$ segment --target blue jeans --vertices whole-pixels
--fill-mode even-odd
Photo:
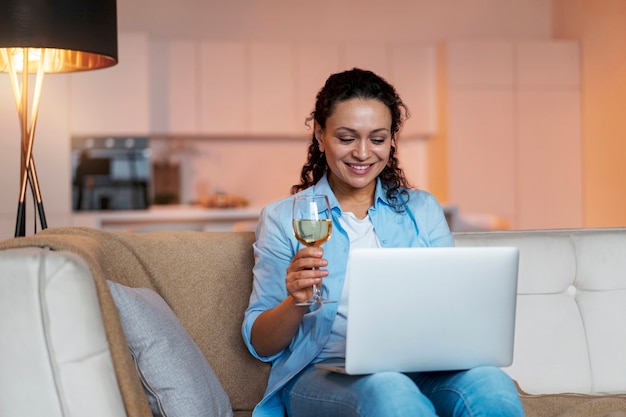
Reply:
[[[480,367],[465,371],[451,372],[435,372],[404,374],[396,372],[382,372],[370,375],[352,376],[334,373],[309,366],[285,386],[282,393],[288,416],[293,417],[428,417],[442,416],[451,417],[511,417],[524,416],[520,399],[515,385],[506,373],[495,367]]]

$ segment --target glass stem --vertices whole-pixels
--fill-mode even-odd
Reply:
[[[321,298],[321,291],[320,287],[316,284],[313,284],[313,289],[312,287],[313,293],[313,297],[316,301],[317,300]]]

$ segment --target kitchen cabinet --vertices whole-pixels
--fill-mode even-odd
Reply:
[[[197,107],[201,93],[198,89],[201,68],[198,64],[198,55],[199,45],[192,41],[174,41],[167,44],[167,61],[168,81],[165,85],[167,94],[163,103],[168,109],[167,114],[168,128],[167,130],[184,134],[196,134],[203,115],[202,111],[189,111]]]
[[[475,42],[459,41],[445,45],[447,65],[446,69],[448,134],[449,200],[455,202],[463,212],[495,214],[512,222],[516,215],[515,170],[515,144],[514,69],[513,44],[508,41]]]
[[[234,41],[228,42],[184,40],[163,42],[151,41],[150,53],[151,71],[151,123],[152,133],[159,135],[245,135],[249,133],[250,127],[248,64],[249,60],[247,43]]]
[[[197,89],[200,93],[198,108],[199,127],[197,133],[208,134],[247,134],[250,130],[250,99],[248,94],[249,88],[248,47],[247,43],[234,41],[230,42],[205,41],[201,42],[199,78]],[[196,107],[187,108],[191,113]]]
[[[308,137],[311,137],[312,131],[306,130],[305,122],[307,118],[314,109],[317,94],[324,84],[329,75],[340,71],[344,69],[342,65],[342,52],[339,44],[333,43],[312,43],[300,43],[296,45],[295,57],[296,61],[296,118],[297,123],[296,128]],[[310,127],[314,127],[311,122]]]
[[[149,75],[151,71],[149,67],[148,38],[147,34],[119,33],[118,38],[119,49],[118,54],[119,63],[112,67],[96,71],[88,71],[69,74],[71,83],[69,104],[70,128],[73,135],[109,134],[116,135],[146,135],[150,130],[150,106]]]
[[[402,138],[426,137],[437,132],[437,108],[438,104],[437,95],[437,50],[435,45],[429,44],[407,43],[398,43],[389,46],[389,77],[394,86],[409,109],[410,117],[406,122],[401,133]]]
[[[249,88],[250,133],[262,135],[302,135],[304,131],[303,127],[298,122],[301,118],[295,113],[295,81],[296,77],[295,64],[295,48],[292,43],[251,42],[250,47],[249,76],[250,83]]]
[[[383,43],[374,43],[370,42],[364,43],[355,43],[348,43],[343,45],[343,54],[342,59],[344,69],[350,69],[355,67],[372,71],[391,82],[390,65],[388,51],[388,46]]]
[[[582,227],[580,87],[578,43],[569,41],[458,41],[445,44],[446,61],[447,119],[449,170],[449,199],[459,206],[463,213],[490,213],[505,219],[515,228],[522,229],[550,227]]]
[[[304,124],[313,107],[316,95],[330,74],[354,67],[371,69],[395,84],[414,115],[405,128],[404,135],[421,136],[433,133],[435,128],[436,98],[436,50],[434,46],[408,43],[395,45],[391,44],[313,42],[205,41],[172,41],[151,49],[152,74],[151,93],[160,102],[151,104],[152,125],[157,133],[217,136],[308,137],[310,133]]]
[[[150,134],[166,134],[170,132],[186,135],[194,135],[198,133],[199,120],[200,112],[196,109],[201,94],[198,90],[200,71],[199,45],[193,41],[156,41],[152,40],[149,45],[149,85],[150,99],[149,103],[150,125]]]
[[[518,198],[517,205],[519,210],[517,219],[521,228],[583,227],[582,204],[582,146],[580,72],[579,49],[577,42],[563,41],[550,42],[523,42],[516,45],[518,68],[518,84],[517,105],[518,125],[517,134]]]

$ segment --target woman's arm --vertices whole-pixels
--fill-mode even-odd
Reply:
[[[287,269],[287,274],[285,278],[285,285],[288,295],[282,302],[275,307],[267,310],[260,314],[253,323],[250,340],[257,354],[263,356],[270,356],[278,353],[290,344],[297,331],[303,317],[309,306],[298,306],[297,304],[306,300],[312,295],[312,284],[321,284],[322,279],[328,275],[327,269],[318,269],[327,266],[327,261],[322,258],[324,249],[317,247],[304,248],[297,252]]]

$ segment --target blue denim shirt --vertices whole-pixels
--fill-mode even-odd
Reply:
[[[254,416],[284,416],[284,409],[279,391],[293,377],[316,358],[328,339],[337,308],[338,303],[326,304],[321,308],[312,307],[304,316],[297,332],[289,345],[277,354],[264,357],[257,355],[250,341],[252,324],[261,313],[276,306],[288,296],[285,286],[286,269],[301,245],[294,236],[292,226],[292,206],[294,195],[269,205],[263,209],[257,229],[254,247],[255,261],[253,286],[248,308],[245,313],[242,329],[243,338],[251,353],[260,360],[270,362],[272,366],[264,398],[254,410]],[[397,212],[389,203],[382,186],[378,180],[374,203],[368,212],[375,231],[383,247],[414,247],[453,246],[454,242],[441,207],[432,194],[419,190],[409,190],[409,199],[403,212]],[[338,219],[342,213],[325,175],[316,185],[300,192],[300,194],[327,194],[331,206],[333,226],[331,238],[323,245],[324,256],[328,261],[328,276],[323,280],[324,294],[339,297],[342,291],[350,246],[348,235],[341,227]]]

